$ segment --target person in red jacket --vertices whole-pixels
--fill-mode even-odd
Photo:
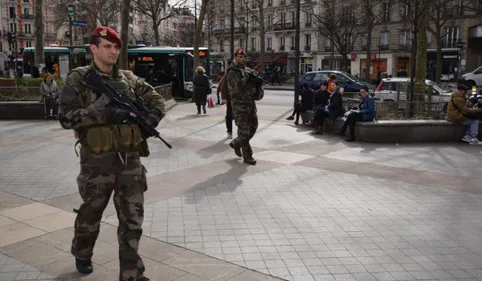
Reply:
[[[224,72],[224,68],[221,68],[220,72],[218,73],[217,80],[218,84],[217,91],[216,96],[217,94],[217,103],[215,104],[221,105],[221,101],[220,96],[221,89],[220,84],[221,80],[224,75],[225,71]]]

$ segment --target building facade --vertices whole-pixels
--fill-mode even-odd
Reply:
[[[265,61],[268,65],[273,64],[281,66],[284,72],[293,72],[297,63],[299,63],[301,72],[320,69],[342,69],[361,76],[366,68],[367,60],[367,47],[370,46],[370,77],[375,80],[379,70],[395,75],[400,68],[410,69],[410,52],[412,44],[410,12],[400,1],[381,1],[374,5],[373,12],[378,19],[372,30],[372,39],[367,43],[367,26],[363,19],[362,2],[357,0],[346,1],[332,9],[326,5],[330,0],[301,0],[300,31],[300,62],[294,62],[295,32],[295,2],[291,0],[264,0],[265,46]],[[467,10],[463,7],[467,1],[453,0],[444,7],[443,12],[444,26],[440,29],[444,35],[442,39],[443,78],[447,80],[455,79],[459,72],[470,71],[482,64],[482,26],[482,16],[473,10]],[[259,62],[260,43],[257,1],[235,0],[235,21],[234,25],[235,35],[234,46],[245,48],[250,56],[255,62]],[[231,56],[230,52],[230,0],[218,0],[213,8],[215,12],[208,15],[214,23],[212,29],[206,31],[211,35],[209,40],[205,40],[204,45],[210,47],[212,57],[215,62],[225,65]],[[347,18],[347,24],[354,21],[356,26],[337,30],[350,30],[349,34],[339,34],[337,43],[330,41],[326,29],[320,32],[320,28],[326,28],[328,20],[334,13],[339,15],[333,20],[341,22]],[[437,40],[431,32],[427,30],[427,54],[429,75],[434,68]],[[345,56],[339,54],[340,41],[346,37],[346,44],[350,45]],[[481,10],[482,6],[474,8]]]

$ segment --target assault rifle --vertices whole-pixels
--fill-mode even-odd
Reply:
[[[250,69],[244,72],[249,75],[251,80],[252,80],[254,84],[259,85],[269,84],[269,82],[260,76],[255,73]]]
[[[80,82],[81,84],[95,92],[100,93],[101,97],[92,106],[100,108],[109,105],[114,105],[120,109],[128,111],[135,114],[137,117],[130,117],[130,121],[140,126],[142,134],[145,139],[152,136],[160,139],[170,150],[173,147],[161,137],[159,133],[147,117],[150,113],[149,109],[145,106],[143,97],[138,97],[133,101],[126,95],[117,91],[103,80],[101,76],[94,70],[90,70]]]

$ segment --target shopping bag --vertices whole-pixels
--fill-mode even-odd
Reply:
[[[209,95],[208,98],[208,106],[209,108],[213,108],[214,107],[214,103],[211,95]]]

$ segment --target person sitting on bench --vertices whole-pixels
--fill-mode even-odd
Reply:
[[[51,74],[47,74],[41,83],[40,88],[40,92],[43,98],[44,104],[45,113],[45,118],[52,117],[56,117],[58,113],[56,107],[57,100],[59,91],[59,88],[53,78]]]
[[[373,98],[369,94],[367,86],[363,86],[360,90],[360,93],[362,97],[362,101],[361,101],[357,110],[350,110],[350,112],[347,112],[348,114],[342,128],[338,133],[344,135],[348,126],[350,129],[350,137],[345,141],[351,142],[355,141],[355,126],[356,122],[362,122],[373,121],[376,117],[375,104]]]

